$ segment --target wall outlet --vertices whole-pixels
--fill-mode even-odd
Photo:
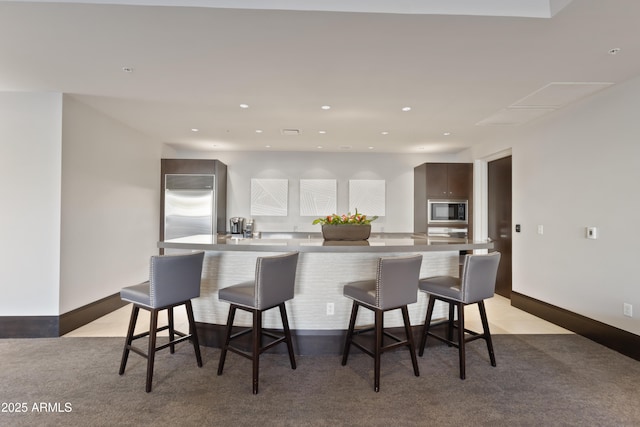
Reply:
[[[626,316],[631,317],[633,316],[632,309],[632,305],[628,303],[624,303],[623,306],[623,314]]]
[[[334,315],[334,311],[335,307],[334,308],[334,303],[330,302],[326,304],[326,315],[330,316]]]

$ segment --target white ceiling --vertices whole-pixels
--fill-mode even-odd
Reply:
[[[236,150],[339,151],[417,153],[457,152],[515,126],[523,126],[580,99],[640,75],[640,0],[488,0],[482,3],[488,9],[478,9],[479,0],[259,1],[241,0],[159,1],[9,2],[0,0],[0,91],[57,91],[65,93],[163,142],[191,149],[214,151]],[[299,129],[299,135],[283,135],[284,129]],[[621,50],[614,56],[608,52],[616,47]]]

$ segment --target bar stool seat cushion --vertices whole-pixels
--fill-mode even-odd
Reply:
[[[435,294],[457,301],[462,301],[462,295],[459,278],[450,276],[436,276],[428,278],[421,279],[419,283],[419,289],[424,292]]]
[[[148,308],[152,308],[151,306],[150,287],[150,282],[145,282],[140,284],[127,287],[121,289],[120,294],[122,300],[137,304]]]
[[[220,289],[218,292],[219,299],[242,306],[250,308],[254,308],[255,302],[255,281],[248,281]]]
[[[343,289],[343,295],[350,298],[357,300],[367,305],[375,307],[376,305],[376,279],[364,280],[347,283]]]

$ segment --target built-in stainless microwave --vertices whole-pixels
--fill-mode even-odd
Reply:
[[[468,200],[428,200],[428,223],[433,224],[440,224],[444,223],[455,224],[468,224]]]

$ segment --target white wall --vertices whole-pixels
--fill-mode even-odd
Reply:
[[[0,93],[0,242],[0,294],[0,316],[33,315],[59,315],[58,301],[60,246],[61,136],[62,95],[58,93]]]
[[[513,164],[513,224],[522,224],[522,233],[513,233],[513,290],[520,293],[636,334],[640,334],[640,280],[636,271],[640,249],[635,241],[640,209],[640,194],[637,189],[640,178],[640,122],[637,115],[640,110],[640,77],[598,94],[576,105],[567,107],[548,118],[515,129],[508,135],[474,149],[473,158],[479,158],[512,146]],[[599,238],[591,241],[585,238],[586,226],[598,226]],[[634,305],[636,318],[623,317],[624,302]],[[537,234],[537,225],[544,225],[544,235]]]
[[[348,209],[348,188],[350,179],[386,180],[386,215],[372,223],[372,232],[398,232],[409,233],[413,231],[413,168],[427,161],[452,161],[456,157],[448,156],[422,156],[398,154],[381,154],[285,152],[222,152],[206,154],[207,158],[217,158],[228,166],[227,205],[227,217],[237,216],[250,218],[250,182],[252,178],[267,178],[288,179],[288,213],[287,217],[265,216],[253,217],[257,231],[281,231],[320,232],[320,226],[311,224],[315,217],[299,216],[299,179],[337,179],[337,213],[346,213]],[[187,152],[178,152],[176,158],[203,158],[203,153]]]
[[[60,312],[64,313],[120,291],[121,287],[136,284],[148,279],[149,256],[158,253],[157,244],[159,224],[160,161],[162,146],[144,135],[65,95],[64,100],[62,166],[62,216]]]

